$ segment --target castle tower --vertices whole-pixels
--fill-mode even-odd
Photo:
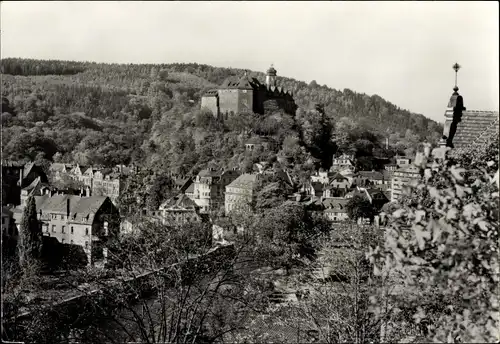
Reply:
[[[271,66],[267,71],[266,78],[266,84],[268,87],[275,86],[276,88],[276,78],[277,72],[274,68],[272,63]]]

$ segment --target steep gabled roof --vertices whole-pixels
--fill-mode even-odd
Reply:
[[[69,199],[70,213],[71,216],[89,216],[89,220],[92,221],[95,214],[109,197],[103,196],[82,197],[73,195],[68,195],[56,195],[52,196],[48,195],[39,196],[35,196],[36,206],[37,211],[42,211],[42,213],[66,213],[68,201]]]
[[[345,180],[349,180],[346,177],[341,174],[337,172],[338,173],[334,173],[331,177],[329,177],[330,184],[331,183],[334,181]]]
[[[32,181],[32,183],[27,186],[21,189],[24,190],[25,190],[29,192],[33,190],[39,186],[42,182],[40,177],[37,177],[36,179]]]
[[[193,201],[188,197],[184,194],[179,194],[175,196],[166,201],[161,205],[159,206],[160,210],[165,209],[170,209],[174,210],[177,209],[196,210],[198,207],[194,201]]]
[[[463,111],[461,121],[457,124],[457,129],[452,141],[454,148],[461,149],[466,149],[471,147],[472,145],[491,140],[491,137],[498,136],[498,131],[499,113],[494,111]]]
[[[237,89],[252,90],[258,87],[260,84],[257,79],[253,78],[251,79],[245,75],[239,78],[235,76],[228,77],[223,83],[220,88],[227,89]]]

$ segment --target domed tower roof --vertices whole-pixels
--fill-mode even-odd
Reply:
[[[274,69],[273,65],[272,63],[270,67],[267,71],[267,75],[276,76],[277,72],[275,68]]]

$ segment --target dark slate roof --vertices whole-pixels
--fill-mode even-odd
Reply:
[[[198,174],[198,176],[203,177],[219,177],[223,174],[223,170],[221,169],[216,170],[212,169],[202,169]]]
[[[246,75],[239,78],[234,76],[230,77],[229,77],[225,80],[221,86],[221,88],[226,89],[241,89],[252,90],[260,85],[260,83],[257,79],[253,78],[249,79]]]
[[[198,207],[194,201],[193,201],[188,197],[184,194],[180,194],[178,195],[173,197],[163,203],[160,207],[160,209],[165,208],[187,209],[191,209],[193,210],[197,208],[199,208]]]
[[[66,214],[67,210],[67,200],[69,200],[70,208],[70,215],[72,216],[89,217],[89,221],[92,222],[94,216],[104,203],[108,197],[104,196],[100,196],[82,197],[74,195],[69,195],[66,194],[62,195],[57,195],[49,196],[51,195],[35,196],[36,206],[37,211],[42,211],[42,213],[62,213]]]
[[[348,199],[338,198],[327,198],[322,201],[325,211],[342,212],[347,212],[346,206],[349,201]]]
[[[250,174],[246,173],[241,175],[228,185],[227,187],[239,188],[248,189],[252,189],[255,187],[258,180],[258,175],[256,174]]]
[[[498,135],[498,131],[499,113],[492,111],[468,111],[463,112],[461,120],[457,125],[457,129],[452,141],[454,148],[461,149],[466,149],[473,145],[480,144],[491,140],[491,136]]]
[[[218,90],[216,89],[209,89],[211,90],[207,90],[203,95],[204,96],[217,96],[218,94]]]
[[[32,183],[27,186],[23,188],[23,190],[30,191],[31,191],[41,184],[41,179],[42,178],[38,177],[36,179],[32,181]]]
[[[194,183],[191,183],[185,191],[185,193],[194,193]]]
[[[33,162],[29,162],[31,163],[27,163],[24,167],[24,176],[28,176],[28,175],[31,171],[35,165],[35,163]]]
[[[361,171],[357,173],[362,177],[371,179],[376,180],[383,180],[384,176],[382,173],[375,171]]]

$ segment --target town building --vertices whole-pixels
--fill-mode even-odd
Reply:
[[[395,202],[400,198],[403,193],[405,188],[409,186],[414,182],[419,180],[421,178],[419,169],[415,166],[411,165],[406,168],[402,168],[395,171],[392,178],[391,193],[391,202]]]
[[[85,187],[89,189],[91,195],[100,196],[108,196],[113,203],[117,204],[121,193],[123,190],[125,177],[132,174],[136,171],[135,167],[126,167],[122,165],[119,165],[112,169],[108,169],[96,167],[91,167],[81,166],[77,164],[73,166],[69,164],[53,163],[51,166],[51,173],[53,174],[54,180],[61,180],[65,177],[68,177],[79,182]]]
[[[96,196],[84,197],[73,195],[49,195],[35,196],[37,214],[42,230],[43,236],[54,238],[61,244],[68,244],[80,246],[86,254],[88,266],[89,265],[106,261],[107,253],[107,239],[117,234],[119,229],[120,219],[118,209],[114,206],[109,197],[101,196]]]
[[[347,177],[339,173],[335,173],[331,178],[330,176],[329,185],[330,185],[335,188],[340,189],[346,190],[350,188],[351,187],[351,183]]]
[[[230,213],[234,209],[242,207],[248,207],[251,209],[256,197],[255,191],[259,181],[259,174],[251,174],[245,173],[240,176],[228,185],[226,186],[225,199],[225,210],[226,214]]]
[[[160,205],[159,209],[161,218],[164,225],[169,224],[184,224],[190,222],[202,222],[203,218],[199,212],[200,208],[197,204],[186,195],[181,193],[169,199]]]
[[[225,119],[229,114],[252,113],[263,114],[268,113],[272,113],[280,109],[289,114],[294,115],[297,107],[294,101],[292,92],[287,91],[277,84],[277,72],[272,65],[267,71],[266,79],[265,83],[261,83],[258,79],[249,77],[246,72],[242,77],[228,77],[218,89],[212,89],[208,91],[202,96],[201,103],[201,108],[210,111],[216,118]]]
[[[414,160],[413,158],[402,156],[397,156],[395,157],[397,168],[406,168],[410,166]]]
[[[332,162],[331,171],[353,171],[355,170],[355,166],[354,157],[355,156],[347,154],[343,154],[339,156],[334,156]]]
[[[348,220],[348,215],[346,206],[349,200],[344,198],[334,197],[336,198],[322,198],[309,201],[306,203],[307,211],[313,214],[322,215],[328,220],[332,222],[339,222],[343,221]]]
[[[191,199],[199,206],[202,213],[206,213],[212,211],[217,210],[224,205],[225,198],[224,197],[225,188],[240,175],[240,172],[236,170],[228,170],[208,168],[199,172],[195,179]]]
[[[245,150],[251,152],[256,151],[260,151],[264,150],[267,151],[271,150],[275,150],[277,146],[276,142],[272,138],[263,136],[255,136],[246,141],[245,146]]]
[[[380,172],[376,171],[360,171],[355,174],[354,178],[354,182],[356,185],[365,187],[366,186],[371,186],[380,185],[384,184],[384,174]]]

